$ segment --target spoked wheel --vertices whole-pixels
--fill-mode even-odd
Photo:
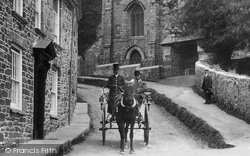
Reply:
[[[145,141],[147,146],[148,145],[149,139],[149,131],[150,129],[149,124],[148,111],[148,107],[146,104],[144,115],[144,119],[145,117],[144,122],[145,120],[144,129],[144,143]]]
[[[106,108],[104,105],[103,109],[102,118],[102,135],[103,147],[105,145],[106,133]]]

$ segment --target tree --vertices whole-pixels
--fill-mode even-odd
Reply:
[[[248,48],[250,36],[250,0],[186,0],[185,5],[181,9],[181,14],[180,23],[185,26],[185,32],[191,34],[202,32],[206,38],[199,42],[200,46],[207,52],[212,52],[216,53],[218,63],[221,65],[221,68],[227,70],[231,64],[231,56],[233,51],[236,50]]]
[[[168,7],[169,9],[173,9],[177,7],[178,7],[178,0],[167,0],[169,1],[161,0],[155,0],[155,4],[156,3],[164,7]]]

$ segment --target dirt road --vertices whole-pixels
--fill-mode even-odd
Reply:
[[[160,107],[156,105],[151,105],[149,115],[150,122],[152,129],[150,132],[150,138],[149,143],[147,147],[143,141],[143,130],[135,130],[134,137],[134,147],[135,151],[134,155],[140,155],[144,156],[149,155],[165,156],[170,154],[175,156],[180,155],[197,155],[193,153],[194,150],[206,148],[202,143],[195,139],[190,130],[183,125],[178,119],[172,116]],[[120,138],[118,130],[112,129],[107,130],[106,137],[106,144],[104,147],[102,144],[102,135],[101,131],[99,131],[101,116],[100,104],[99,104],[98,100],[101,93],[101,88],[92,86],[84,85],[80,85],[78,92],[80,97],[88,102],[91,107],[91,118],[93,119],[93,123],[94,129],[83,143],[73,146],[73,150],[67,155],[70,156],[107,156],[118,155],[120,150],[119,147]],[[129,154],[129,149],[126,149],[125,154]]]

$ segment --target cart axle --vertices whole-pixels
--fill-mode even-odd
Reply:
[[[105,128],[105,130],[112,129],[120,129],[118,128]],[[147,128],[133,128],[136,129],[140,129],[147,130]],[[100,131],[104,130],[102,129],[104,128],[99,128]],[[149,127],[149,130],[151,130],[151,127]]]

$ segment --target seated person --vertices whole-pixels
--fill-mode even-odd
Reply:
[[[114,74],[110,77],[109,78],[107,84],[107,88],[109,88],[108,105],[108,113],[113,114],[113,111],[115,107],[115,98],[118,94],[119,96],[123,90],[122,89],[125,84],[125,80],[124,79],[119,73],[120,67],[119,69],[119,65],[120,64],[116,63],[114,64],[113,65],[113,70]]]
[[[141,78],[141,74],[140,71],[137,70],[135,71],[134,72],[135,79],[133,79],[128,83],[131,83],[134,87],[135,94],[134,95],[139,105],[141,106],[141,105],[143,101],[144,96],[145,98],[144,92],[146,92],[148,90],[146,86],[146,83],[142,82]]]

